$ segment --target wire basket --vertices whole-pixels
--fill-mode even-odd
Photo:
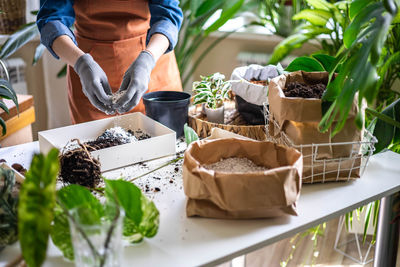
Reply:
[[[375,149],[374,144],[378,141],[371,133],[371,132],[365,129],[363,133],[363,137],[361,141],[330,143],[306,144],[296,145],[282,130],[277,138],[271,137],[269,134],[269,124],[273,122],[275,127],[279,128],[278,124],[275,120],[271,120],[267,103],[264,103],[264,113],[267,138],[271,141],[298,149],[303,155],[303,174],[302,183],[309,183],[339,181],[348,181],[352,179],[359,178],[364,172],[369,160]],[[339,148],[346,146],[352,149],[349,149],[350,153],[348,157],[332,158],[319,158],[318,153],[326,147],[335,147]]]

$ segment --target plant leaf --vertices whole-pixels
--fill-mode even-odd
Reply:
[[[335,8],[335,6],[328,2],[324,0],[306,0],[306,1],[308,4],[316,9],[320,9],[328,11]]]
[[[64,257],[72,261],[74,258],[74,254],[69,225],[68,217],[59,206],[55,210],[54,218],[50,234],[53,242],[62,252]]]
[[[66,76],[67,72],[67,65],[64,65],[57,74],[57,78],[61,78]]]
[[[199,140],[199,138],[197,134],[194,130],[194,129],[188,126],[187,123],[185,123],[184,128],[184,132],[186,144],[188,145],[195,141]]]
[[[312,57],[316,59],[323,67],[325,71],[330,72],[332,71],[335,61],[335,57],[329,56],[330,55],[320,54],[313,54]]]
[[[38,61],[42,56],[46,48],[43,44],[40,44],[36,47],[34,56],[33,58],[32,65],[36,65],[36,64]]]
[[[104,215],[104,211],[103,207],[97,198],[92,195],[90,191],[86,188],[79,185],[71,184],[57,191],[57,199],[60,204],[66,209],[71,210],[77,208],[85,208],[91,211],[89,213],[84,215],[88,215],[84,218],[87,219],[89,224],[94,224],[100,221],[100,218]]]
[[[17,110],[18,112],[19,110],[19,106],[17,98],[17,96],[9,81],[8,81],[4,79],[0,79],[0,97],[2,98],[11,99],[16,106]]]
[[[228,7],[223,9],[220,18],[219,18],[211,25],[207,28],[204,32],[206,36],[213,32],[217,30],[222,26],[237,13],[242,6],[244,2],[244,0],[236,0],[234,4],[232,6],[231,1],[225,2],[230,4],[229,5]]]
[[[310,57],[302,56],[304,57],[299,57],[293,60],[288,66],[285,70],[291,72],[302,70],[307,72],[320,71],[324,71],[324,69],[322,65],[315,59]]]
[[[374,1],[368,0],[356,0],[351,2],[349,12],[350,19],[352,19],[364,8],[368,5]]]
[[[11,35],[9,37],[6,41],[1,48],[0,53],[0,59],[7,58],[10,56],[27,43],[34,38],[39,35],[39,31],[38,30],[35,22],[32,22],[27,24],[22,28]]]
[[[381,14],[385,10],[381,2],[379,2],[370,5],[361,10],[347,28],[344,33],[343,39],[344,45],[345,43],[346,48],[350,48],[352,46],[363,26],[372,19],[375,18]]]
[[[39,154],[34,156],[29,170],[25,176],[26,178],[21,187],[20,194],[20,201],[18,209],[18,226],[19,238],[22,254],[28,266],[36,267],[41,266],[46,256],[47,245],[51,227],[51,223],[53,219],[53,213],[56,200],[56,180],[59,169],[58,155],[59,151],[53,148],[46,156]]]
[[[106,197],[108,201],[113,202],[117,201],[122,208],[125,210],[126,218],[124,221],[124,236],[128,237],[128,240],[132,242],[136,242],[144,237],[152,237],[157,233],[159,224],[159,212],[152,201],[150,201],[142,194],[141,190],[132,183],[122,180],[109,180],[105,179],[106,189]]]
[[[379,141],[375,144],[375,152],[373,153],[378,153],[389,146],[392,142],[396,143],[400,143],[400,129],[391,124],[388,123],[378,118],[376,122],[373,134]],[[400,123],[400,98],[386,107],[381,113],[384,115],[388,116],[394,120]]]
[[[325,26],[328,21],[332,16],[330,12],[328,11],[323,10],[319,9],[305,9],[296,14],[291,18],[294,20],[299,20],[303,19],[308,21],[309,22],[314,25],[321,26]]]
[[[3,137],[5,135],[7,130],[5,120],[4,122],[3,118],[0,117],[0,125],[2,128],[2,133]]]

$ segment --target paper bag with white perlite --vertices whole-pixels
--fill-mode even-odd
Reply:
[[[269,110],[270,114],[269,135],[276,140],[281,140],[285,135],[294,145],[325,144],[319,145],[317,151],[315,146],[313,152],[311,148],[303,148],[304,164],[303,177],[308,177],[313,174],[321,174],[312,181],[320,181],[325,171],[324,181],[337,180],[341,177],[348,177],[349,172],[339,173],[339,178],[337,170],[340,166],[333,164],[311,168],[314,163],[325,159],[348,158],[357,153],[357,147],[349,144],[345,145],[330,145],[336,143],[361,141],[362,131],[357,128],[354,121],[358,111],[357,98],[353,101],[351,109],[343,129],[333,137],[331,137],[331,131],[336,123],[325,133],[321,133],[318,129],[318,125],[322,118],[321,99],[314,98],[286,97],[284,93],[288,84],[295,82],[311,85],[320,83],[327,84],[329,75],[327,72],[308,72],[299,71],[279,76],[275,78],[270,82],[269,89]],[[350,173],[350,177],[355,178],[359,178],[359,169],[360,159],[354,161],[343,162],[342,168],[348,170],[352,168],[356,169]]]
[[[285,214],[296,215],[296,202],[300,194],[302,166],[302,156],[297,150],[272,143],[234,138],[227,139],[205,140],[192,143],[186,151],[183,166],[183,173],[184,191],[188,198],[186,209],[187,216],[197,216],[213,218],[238,219],[260,218],[281,216]],[[211,164],[230,157],[240,157],[249,159],[257,165],[268,167],[270,170],[254,172],[239,173],[216,171],[204,168],[205,164]]]

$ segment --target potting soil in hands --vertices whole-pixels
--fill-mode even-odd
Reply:
[[[246,158],[232,157],[230,158],[222,159],[219,161],[215,163],[204,165],[203,167],[207,169],[216,171],[225,172],[240,173],[267,171],[269,168],[263,166],[259,166],[257,165],[252,161]]]
[[[291,97],[312,98],[316,98],[321,99],[324,92],[326,88],[326,85],[322,83],[315,84],[313,85],[309,85],[297,82],[292,82],[287,85],[285,90],[283,91],[286,97]]]

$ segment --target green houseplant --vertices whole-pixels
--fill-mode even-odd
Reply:
[[[193,91],[195,94],[193,98],[193,104],[204,104],[204,110],[210,122],[220,123],[224,123],[224,100],[229,99],[229,92],[231,88],[231,85],[229,81],[225,81],[225,76],[219,73],[215,73],[209,76],[201,76],[202,81],[197,81],[193,83]]]
[[[8,72],[6,67],[3,61],[0,58],[0,65],[3,69],[6,75],[6,79],[2,78],[0,78],[0,108],[4,110],[7,114],[9,114],[9,110],[5,103],[4,103],[3,99],[9,99],[13,101],[16,106],[18,112],[18,103],[17,96],[15,92],[12,87],[11,83],[9,81]],[[5,121],[0,116],[0,124],[2,128],[2,135],[5,135],[7,130]]]
[[[276,46],[270,60],[270,64],[275,64],[283,59],[294,50],[300,47],[307,42],[314,40],[318,42],[319,44],[318,48],[322,48],[323,53],[334,56],[343,44],[342,33],[349,24],[350,23],[349,12],[349,6],[351,1],[339,1],[334,3],[324,0],[305,0],[308,6],[308,8],[302,10],[292,16],[292,20],[297,21],[302,21],[289,36]]]
[[[303,0],[262,0],[255,0],[258,4],[257,9],[254,11],[258,17],[260,21],[252,23],[258,25],[265,27],[270,30],[272,34],[275,34],[282,37],[286,37],[290,35],[295,28],[300,24],[300,20],[292,20],[292,16],[296,14],[301,11],[304,6]]]
[[[338,119],[342,122],[346,119],[349,107],[348,103],[352,101],[358,91],[359,103],[365,98],[369,104],[365,114],[370,116],[367,122],[368,127],[378,139],[375,154],[387,148],[399,153],[400,137],[400,105],[399,94],[395,87],[395,81],[399,80],[400,60],[400,47],[399,43],[400,33],[400,13],[398,9],[399,1],[386,0],[382,1],[371,1],[355,0],[347,3],[347,11],[350,20],[342,36],[338,36],[338,40],[343,43],[337,51],[336,56],[319,63],[314,56],[310,58],[306,57],[298,58],[296,64],[291,64],[288,68],[304,69],[301,63],[307,61],[306,68],[310,71],[320,71],[324,64],[332,77],[335,72],[339,73],[336,79],[328,85],[328,88],[323,97],[323,108],[325,114],[320,124],[321,129],[325,130],[332,126],[333,119]],[[359,208],[356,213],[365,210],[366,214],[364,232],[364,241],[366,236],[366,231],[370,221],[376,226],[379,210],[379,202]],[[364,123],[364,114],[360,112],[357,121],[360,128]],[[352,212],[346,215],[346,222],[351,225],[354,217]],[[334,134],[341,130],[342,124],[338,123],[335,128]],[[322,0],[312,1],[321,4]]]
[[[15,176],[14,172],[0,167],[0,222],[1,220],[0,229],[0,251],[6,246],[11,244],[18,240],[17,229],[17,215],[18,199],[19,199],[17,191]]]
[[[184,87],[188,84],[193,73],[204,58],[213,48],[228,36],[237,30],[225,33],[206,47],[202,49],[198,57],[194,57],[195,53],[201,48],[201,46],[210,34],[216,31],[229,20],[240,15],[242,11],[250,9],[254,6],[255,0],[236,0],[232,1],[214,0],[201,0],[197,1],[183,0],[180,4],[184,17],[179,35],[178,43],[175,48],[175,52],[178,65],[181,75],[182,83]],[[210,24],[208,22],[211,17],[217,17],[220,11],[221,12],[219,17]]]

